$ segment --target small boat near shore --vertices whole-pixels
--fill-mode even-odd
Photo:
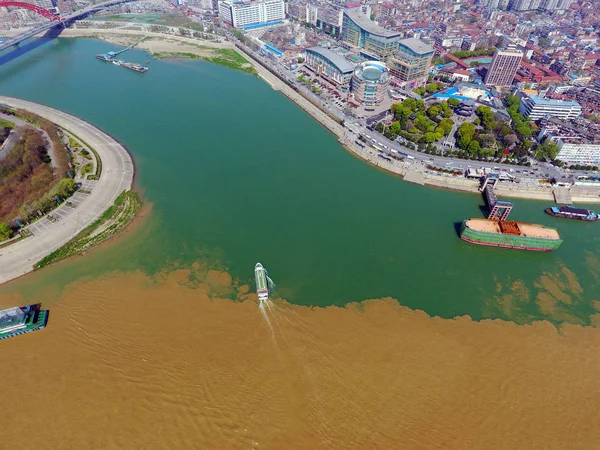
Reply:
[[[576,208],[572,206],[562,206],[558,207],[553,207],[545,209],[545,212],[551,216],[565,218],[592,222],[600,220],[600,216],[596,213],[594,211],[581,208]]]

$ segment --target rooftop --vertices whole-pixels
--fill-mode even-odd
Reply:
[[[424,42],[418,39],[413,38],[404,39],[399,41],[400,44],[406,46],[414,52],[420,54],[424,54],[429,53],[435,51],[432,47]]]
[[[368,32],[379,36],[391,38],[392,37],[399,37],[401,33],[386,30],[378,25],[363,14],[360,8],[353,8],[349,9],[345,9],[344,14],[348,16],[354,23],[364,30]]]
[[[330,61],[333,64],[342,72],[345,73],[352,72],[354,69],[354,65],[349,62],[344,58],[336,53],[328,49],[319,46],[315,46],[307,49],[307,50],[318,54]]]
[[[550,99],[543,98],[537,95],[528,95],[529,98],[537,105],[559,106],[574,107],[578,107],[582,106],[577,102],[573,101],[558,100]]]

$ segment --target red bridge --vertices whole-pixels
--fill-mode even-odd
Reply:
[[[56,15],[45,9],[33,4],[23,2],[11,1],[0,1],[0,7],[16,7],[26,9],[37,13],[53,21],[59,21],[62,19]]]

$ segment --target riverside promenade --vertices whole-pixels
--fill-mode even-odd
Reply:
[[[102,215],[112,205],[119,194],[132,187],[134,176],[134,167],[132,158],[121,144],[106,134],[84,121],[73,116],[55,109],[27,101],[8,97],[0,96],[0,103],[11,107],[30,111],[51,121],[67,131],[76,135],[96,151],[101,161],[102,170],[98,181],[85,181],[85,188],[90,191],[90,195],[80,194],[81,200],[76,208],[70,208],[64,203],[50,214],[58,220],[52,222],[45,216],[26,228],[31,231],[33,235],[0,249],[0,284],[21,276],[33,270],[33,265],[44,257],[65,244]]]

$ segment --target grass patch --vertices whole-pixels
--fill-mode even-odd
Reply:
[[[84,177],[88,174],[92,172],[93,168],[93,163],[88,163],[81,168],[81,175]]]
[[[204,46],[198,45],[195,47],[208,52],[216,56],[202,56],[197,54],[186,52],[161,52],[153,53],[152,56],[158,59],[173,58],[196,59],[202,60],[230,68],[236,70],[242,71],[254,75],[259,75],[251,63],[236,51],[232,49],[217,49]]]
[[[6,128],[13,129],[15,128],[15,124],[12,122],[2,118],[0,118],[0,128]]]
[[[77,141],[71,137],[69,137],[69,146],[70,148],[81,147],[81,143],[80,145],[78,141]]]
[[[80,152],[80,155],[89,160],[93,159],[92,158],[90,154],[86,149],[82,149]]]
[[[102,162],[99,156],[95,150],[88,144],[82,139],[74,133],[68,130],[64,130],[76,138],[84,145],[94,154],[96,161],[96,172],[92,175],[88,175],[88,180],[98,180],[100,177],[102,169]],[[84,154],[82,153],[86,150],[84,149],[80,153]]]
[[[34,265],[35,270],[42,268],[50,264],[81,253],[95,245],[115,235],[124,229],[138,213],[142,206],[142,201],[133,191],[124,191],[115,200],[114,204],[105,211],[102,216],[91,224],[66,244],[48,255]]]

